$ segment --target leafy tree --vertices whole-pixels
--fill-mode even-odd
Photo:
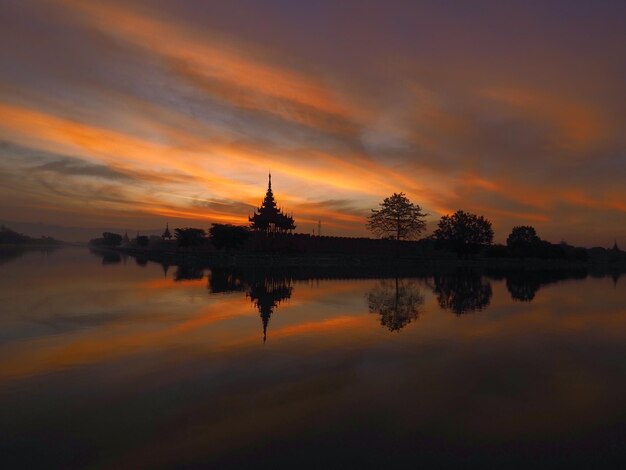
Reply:
[[[101,235],[103,235],[103,242],[102,244],[106,246],[117,246],[121,245],[122,241],[122,236],[115,233],[105,232]]]
[[[175,237],[180,247],[189,247],[202,245],[205,239],[205,232],[203,229],[193,228],[175,228]]]
[[[219,250],[226,249],[227,251],[240,249],[248,238],[250,233],[248,227],[239,226],[228,224],[213,224],[209,231],[209,237],[213,245]]]
[[[138,246],[145,247],[149,245],[149,237],[144,235],[138,235],[136,238],[136,242]]]
[[[419,205],[411,203],[404,193],[395,193],[391,196],[385,199],[380,205],[381,209],[377,210],[372,209],[372,214],[369,216],[367,224],[368,229],[381,238],[386,237],[398,240],[405,239],[415,239],[423,232],[426,226],[424,219],[428,214],[423,213]]]
[[[530,226],[515,226],[512,230],[507,239],[507,245],[513,255],[521,257],[532,256],[536,256],[540,250],[539,249],[541,245],[541,240],[537,235],[536,230]]]
[[[459,254],[477,251],[481,246],[492,244],[494,234],[491,222],[483,217],[475,214],[469,213],[459,210],[453,214],[443,216],[439,222],[433,236],[440,244],[453,249]]]

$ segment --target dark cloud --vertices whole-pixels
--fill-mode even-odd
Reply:
[[[125,181],[132,180],[129,176],[111,169],[111,168],[101,165],[90,164],[80,160],[69,158],[54,161],[38,166],[32,168],[33,171],[38,171],[53,172],[65,175],[78,176],[88,176]]]

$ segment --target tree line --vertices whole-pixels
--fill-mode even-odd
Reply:
[[[491,221],[480,215],[459,210],[452,214],[441,217],[434,232],[428,239],[434,241],[436,248],[449,250],[463,256],[484,251],[487,256],[498,257],[560,259],[564,258],[582,260],[587,259],[587,249],[570,247],[564,242],[556,245],[542,239],[538,236],[534,227],[525,225],[514,227],[506,239],[506,246],[493,246],[494,233]],[[428,216],[419,205],[412,203],[402,191],[385,198],[378,209],[373,209],[367,221],[367,228],[380,238],[391,238],[397,240],[414,240],[419,238],[426,228],[425,218]],[[619,258],[619,251],[616,246],[613,255]]]
[[[393,194],[383,200],[378,209],[373,209],[366,223],[367,228],[380,239],[388,240],[391,245],[409,240],[419,240],[423,250],[442,250],[455,253],[461,258],[480,253],[491,258],[521,258],[564,259],[585,261],[593,250],[572,247],[564,242],[553,244],[540,238],[534,227],[525,225],[514,227],[508,236],[505,245],[493,245],[494,233],[491,221],[483,216],[461,210],[441,217],[434,232],[428,237],[419,239],[426,228],[426,214],[418,204],[413,204],[403,192]],[[207,230],[191,227],[175,228],[173,237],[180,248],[200,247],[209,243],[218,250],[233,251],[244,249],[255,251],[306,251],[318,249],[316,244],[297,244],[295,238],[307,236],[303,234],[287,235],[270,240],[273,244],[258,244],[261,234],[247,243],[254,232],[250,227],[215,223]],[[148,236],[138,236],[131,241],[118,234],[105,232],[102,237],[91,241],[92,245],[109,246],[119,246],[125,244],[146,248],[151,244]],[[623,260],[622,252],[615,248],[609,253],[611,263]],[[159,240],[172,238],[168,228],[162,237],[151,237]],[[339,242],[331,243],[330,249],[340,249],[343,245]],[[284,237],[285,243],[279,243]],[[367,247],[374,250],[378,248]]]

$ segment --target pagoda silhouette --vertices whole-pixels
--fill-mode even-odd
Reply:
[[[275,201],[271,185],[271,173],[269,173],[268,180],[268,188],[264,199],[260,207],[256,209],[253,215],[249,217],[250,227],[253,231],[269,234],[278,234],[291,233],[296,227],[292,216],[284,214]]]

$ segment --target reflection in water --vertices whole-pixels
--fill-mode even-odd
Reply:
[[[291,297],[293,288],[292,283],[293,277],[290,270],[244,270],[220,268],[212,268],[209,280],[209,288],[212,293],[239,292],[244,291],[258,310],[262,319],[263,331],[263,340],[265,343],[267,336],[267,328],[272,315],[281,302]]]
[[[164,278],[167,278],[168,273],[170,265],[171,264],[164,262],[160,262],[162,263],[158,263],[161,265],[163,272]]]
[[[27,251],[24,249],[19,247],[15,247],[8,248],[4,247],[0,247],[0,265],[2,265],[18,258],[22,256]]]
[[[119,252],[113,251],[102,252],[102,263],[103,265],[112,264],[118,264],[122,262],[122,258]]]
[[[434,284],[433,290],[437,297],[440,307],[453,312],[458,315],[482,310],[488,307],[490,303],[492,295],[492,290],[491,283],[478,273],[469,270],[459,269],[455,273],[447,274],[439,274],[433,276]]]
[[[253,280],[249,285],[247,293],[254,305],[259,310],[263,326],[263,341],[266,342],[267,331],[267,327],[272,314],[282,301],[291,298],[292,292],[291,279],[285,276],[271,276],[262,275]]]
[[[418,308],[424,303],[424,298],[415,282],[407,279],[400,279],[396,277],[395,280],[382,280],[377,283],[375,287],[368,292],[366,296],[370,313],[379,313],[381,325],[386,327],[391,331],[399,331],[412,321],[418,318],[419,314]]]
[[[506,286],[513,300],[524,302],[531,302],[541,287],[566,280],[571,279],[585,279],[588,272],[584,269],[569,269],[553,270],[534,270],[530,271],[524,270],[513,270],[503,273],[502,276],[495,275],[494,277],[504,277],[506,280]]]
[[[130,467],[248,468],[269,462],[278,468],[367,467],[525,467],[540,462],[553,469],[572,462],[595,468],[598,454],[607,465],[625,460],[626,373],[622,358],[626,353],[626,290],[613,288],[619,274],[610,272],[578,282],[560,282],[536,295],[545,285],[579,275],[571,272],[455,272],[445,274],[419,271],[395,273],[304,268],[277,270],[204,268],[204,277],[198,268],[173,267],[164,280],[162,266],[151,262],[144,268],[130,262],[105,267],[85,249],[64,249],[50,257],[31,252],[0,267],[0,455],[5,468]],[[492,297],[489,309],[458,322],[438,305],[461,312],[484,307]],[[259,322],[271,338],[271,348],[263,347]],[[521,304],[510,299],[514,296],[535,301]],[[402,327],[419,317],[419,327]]]
[[[211,293],[240,292],[245,290],[245,286],[243,280],[243,276],[240,270],[220,267],[215,267],[210,269],[209,284],[209,289]]]
[[[204,269],[196,265],[181,265],[177,267],[174,277],[174,280],[178,282],[188,280],[201,280],[204,276]]]
[[[617,288],[618,283],[621,276],[621,272],[615,270],[611,272],[610,275],[613,281],[615,289],[616,288]]]
[[[515,273],[506,277],[506,286],[513,300],[528,302],[532,301],[535,297],[536,293],[541,287],[541,282],[534,277],[526,276],[522,273]]]

